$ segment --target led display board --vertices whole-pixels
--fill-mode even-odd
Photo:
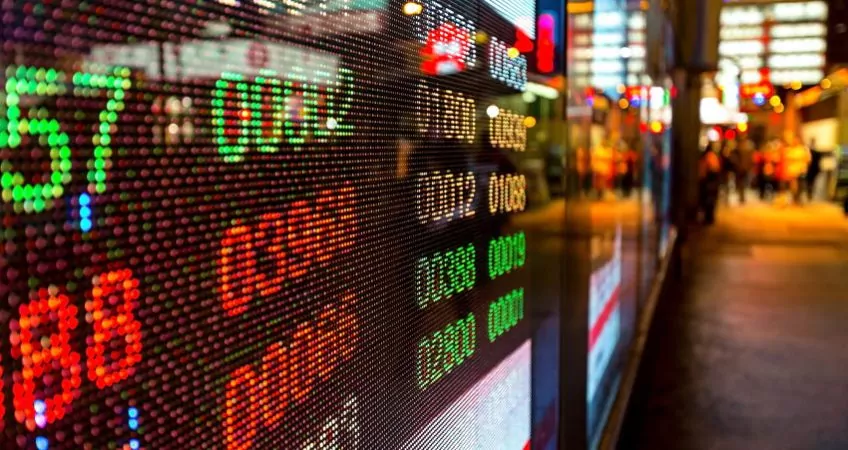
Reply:
[[[522,450],[540,429],[546,446],[557,446],[558,334],[561,279],[531,274],[561,273],[560,255],[544,250],[551,218],[535,222],[526,212],[546,205],[527,194],[535,182],[519,162],[536,154],[526,128],[537,119],[515,105],[527,83],[527,60],[502,55],[515,40],[516,31],[483,27],[504,17],[534,36],[535,3],[516,0],[421,0],[421,15],[410,15],[382,0],[241,0],[187,1],[72,0],[60,2],[3,2],[0,43],[0,449],[223,449],[321,449],[466,448]],[[423,46],[438,60],[422,72]],[[545,384],[543,403],[537,403],[536,382]],[[544,422],[531,422],[532,410],[544,411]],[[546,350],[544,363],[537,363],[536,346]]]

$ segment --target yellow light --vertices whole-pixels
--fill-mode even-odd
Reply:
[[[629,101],[626,99],[625,98],[621,98],[618,103],[621,109],[625,109],[628,108],[629,105]]]
[[[662,122],[658,121],[652,121],[650,125],[650,127],[651,131],[655,133],[659,133],[663,130],[663,126]]]
[[[512,59],[516,58],[520,56],[520,51],[516,48],[514,47],[510,47],[507,51],[507,53],[508,57]]]
[[[587,13],[592,12],[594,8],[594,2],[578,3],[574,3],[568,2],[567,7],[567,14],[576,14]]]
[[[824,89],[828,89],[832,86],[832,82],[827,78],[826,78],[821,81],[821,87]]]
[[[423,6],[418,3],[413,1],[409,1],[404,4],[403,9],[403,13],[408,16],[412,16],[419,15],[423,10]]]
[[[780,114],[784,111],[784,107],[782,104],[775,106],[774,110],[776,113]]]
[[[781,104],[781,100],[779,96],[775,95],[771,97],[769,101],[771,105],[775,107]]]
[[[796,80],[791,83],[791,88],[794,90],[798,90],[802,87],[802,83],[801,82]]]
[[[748,130],[748,126],[747,123],[743,122],[741,122],[737,124],[737,127],[738,131],[743,133],[747,131]]]
[[[485,44],[489,41],[489,37],[487,33],[481,30],[479,30],[474,33],[474,39],[477,44]]]
[[[527,116],[524,120],[523,122],[525,127],[528,128],[532,128],[537,124],[537,120],[533,117],[531,116]]]

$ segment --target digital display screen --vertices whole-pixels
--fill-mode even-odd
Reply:
[[[559,219],[537,213],[550,203],[548,181],[528,169],[540,150],[530,131],[538,120],[521,99],[528,77],[526,59],[509,55],[518,24],[536,24],[534,1],[422,0],[418,15],[396,2],[373,0],[103,0],[44,2],[10,0],[0,6],[0,314],[0,449],[468,449],[528,449],[534,427],[545,430],[545,445],[556,445],[557,333],[558,307],[561,297],[561,259],[544,228]],[[535,336],[545,336],[546,361],[537,365]],[[545,385],[545,403],[536,404],[535,380]],[[504,28],[504,14],[516,23]]]

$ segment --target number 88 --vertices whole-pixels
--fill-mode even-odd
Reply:
[[[81,376],[81,354],[72,348],[70,341],[71,332],[78,326],[77,309],[57,286],[37,290],[30,302],[19,306],[19,319],[10,321],[10,339],[13,359],[20,360],[21,369],[13,372],[13,401],[16,419],[32,431],[63,418],[73,400],[80,396]],[[135,319],[132,311],[139,294],[138,283],[129,269],[107,272],[93,278],[90,300],[86,302],[87,320],[93,324],[93,332],[86,340],[88,378],[102,389],[127,378],[134,373],[134,366],[141,360],[141,342],[140,323]]]

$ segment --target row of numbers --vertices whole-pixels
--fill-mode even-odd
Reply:
[[[477,182],[474,172],[459,173],[448,171],[433,171],[425,174],[420,174],[418,178],[416,197],[416,207],[418,220],[423,224],[434,223],[445,223],[474,216],[476,200]],[[527,192],[526,176],[517,174],[490,174],[488,181],[488,208],[491,215],[522,211],[526,208]]]

